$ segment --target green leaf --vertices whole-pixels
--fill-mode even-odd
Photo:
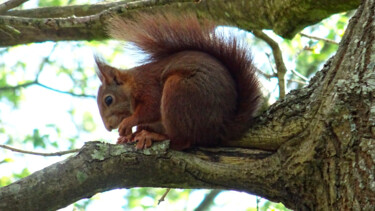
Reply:
[[[31,174],[29,170],[26,168],[25,168],[19,173],[14,173],[13,176],[15,179],[19,179],[29,176]]]
[[[46,148],[46,145],[49,135],[41,135],[39,131],[39,129],[34,129],[32,135],[27,135],[24,141],[24,143],[28,142],[32,142],[34,147],[34,148],[39,147]]]
[[[0,187],[1,187],[11,184],[12,181],[10,177],[9,177],[4,176],[0,178]]]
[[[7,163],[14,162],[14,159],[12,158],[6,158],[1,162]]]
[[[53,128],[56,132],[59,137],[61,136],[61,129],[55,124],[46,124],[46,127],[51,128]]]
[[[38,7],[39,5],[39,7],[43,7],[58,6],[66,4],[67,1],[65,0],[40,0],[39,3]]]

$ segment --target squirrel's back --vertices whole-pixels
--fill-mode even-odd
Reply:
[[[125,40],[133,43],[150,56],[150,62],[158,61],[183,51],[196,51],[205,53],[215,58],[222,63],[229,73],[235,83],[235,88],[237,92],[236,108],[234,118],[228,122],[226,126],[228,131],[224,138],[233,139],[241,137],[249,127],[252,121],[252,118],[260,103],[260,90],[255,68],[250,55],[248,47],[243,41],[239,41],[233,34],[228,31],[223,31],[220,35],[215,29],[217,25],[209,21],[200,21],[194,15],[178,16],[171,14],[154,14],[152,15],[144,14],[133,15],[133,20],[128,20],[121,18],[114,18],[108,28],[109,34],[116,39]]]

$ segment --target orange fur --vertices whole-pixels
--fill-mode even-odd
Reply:
[[[252,117],[260,102],[260,91],[253,64],[246,45],[238,40],[232,35],[224,36],[214,32],[215,24],[207,21],[200,23],[195,16],[177,17],[171,14],[161,15],[153,15],[139,14],[131,21],[120,18],[114,18],[108,27],[109,34],[114,38],[126,40],[132,42],[150,55],[149,61],[143,65],[124,71],[118,70],[105,64],[97,58],[98,70],[98,75],[102,82],[98,95],[98,105],[104,123],[109,130],[119,127],[119,143],[138,141],[137,148],[145,148],[150,146],[150,140],[158,141],[169,138],[171,142],[171,148],[180,150],[195,146],[215,146],[220,144],[220,140],[240,138],[251,125]],[[138,126],[137,132],[132,134],[131,130],[133,126]]]

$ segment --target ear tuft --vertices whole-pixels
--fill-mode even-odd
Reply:
[[[103,67],[105,63],[102,57],[96,53],[94,55],[94,59],[96,63],[96,65],[95,70],[97,75],[102,83],[104,82],[104,77],[102,73]]]
[[[113,67],[107,64],[102,57],[96,54],[95,53],[94,57],[97,67],[96,72],[100,80],[101,80],[102,84],[109,84],[114,82],[118,85],[120,85],[120,71]]]

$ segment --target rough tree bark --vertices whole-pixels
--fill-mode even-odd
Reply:
[[[42,8],[27,10],[0,12],[0,47],[33,42],[71,40],[90,40],[94,39],[99,40],[107,38],[104,30],[103,25],[110,16],[115,15],[121,15],[130,17],[134,11],[143,10],[161,10],[165,11],[167,8],[176,12],[185,12],[189,10],[201,17],[208,18],[231,25],[235,25],[247,30],[262,29],[271,29],[276,33],[284,37],[289,38],[293,37],[297,32],[307,26],[318,22],[332,14],[357,8],[359,4],[360,0],[333,0],[329,1],[319,0],[314,1],[290,0],[281,0],[271,1],[255,0],[251,1],[235,0],[227,1],[219,0],[206,0],[202,1],[192,0],[158,0],[136,1],[128,0],[114,3],[105,3],[97,5],[70,6],[64,7]]]
[[[135,151],[133,146],[113,145],[95,142],[87,143],[78,154],[35,173],[10,185],[0,189],[0,210],[30,210],[53,209],[65,206],[81,198],[89,197],[98,192],[116,188],[150,187],[207,188],[234,189],[259,195],[274,201],[280,201],[290,208],[297,210],[373,210],[375,206],[375,43],[375,0],[363,0],[355,15],[351,20],[337,52],[316,75],[307,87],[290,92],[283,100],[276,103],[256,119],[255,124],[241,141],[233,142],[233,145],[259,148],[264,150],[232,148],[195,149],[185,152],[169,150],[167,142],[155,144],[152,148],[142,151]]]

